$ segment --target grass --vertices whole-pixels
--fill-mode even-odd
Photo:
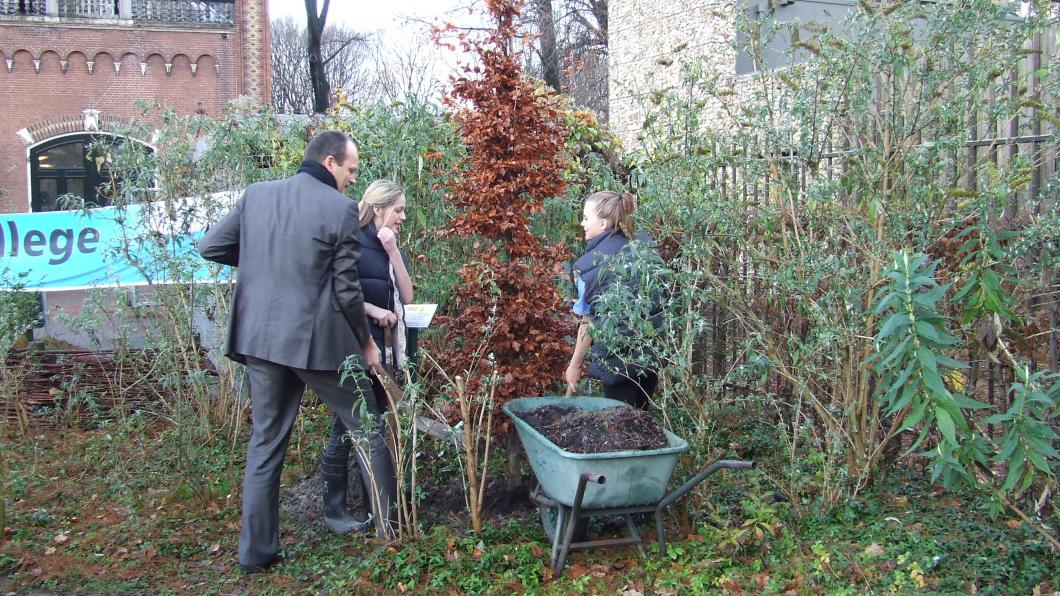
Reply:
[[[232,593],[309,591],[320,592],[614,593],[629,590],[651,593],[717,592],[794,593],[946,592],[1021,593],[1056,590],[1057,558],[1033,531],[1012,519],[989,520],[983,502],[971,493],[941,493],[914,473],[888,480],[860,499],[827,513],[797,515],[785,501],[771,501],[768,462],[758,471],[721,474],[701,495],[701,507],[692,514],[692,535],[682,540],[675,520],[670,520],[668,556],[661,558],[652,539],[651,558],[641,559],[631,547],[573,553],[564,576],[556,579],[547,566],[549,551],[535,511],[525,510],[489,519],[481,535],[470,534],[467,516],[427,515],[431,522],[420,541],[401,544],[384,544],[362,536],[334,537],[318,524],[293,516],[283,517],[281,537],[291,559],[272,573],[243,578],[236,567],[242,456],[221,446],[195,444],[169,426],[139,416],[118,422],[101,422],[93,429],[43,428],[3,437],[3,485],[8,518],[0,548],[0,587],[3,591]],[[329,418],[320,408],[307,408],[294,434],[283,477],[286,485],[313,469]],[[436,482],[454,482],[451,469],[426,465],[420,473],[435,475]],[[430,511],[430,494],[420,508]]]

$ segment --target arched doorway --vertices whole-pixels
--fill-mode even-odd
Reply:
[[[36,212],[64,210],[72,206],[104,207],[109,204],[109,184],[111,177],[108,165],[109,157],[102,146],[124,144],[125,139],[111,135],[83,133],[63,136],[48,140],[30,149],[30,169],[31,211]],[[147,151],[152,151],[145,144],[141,146]]]

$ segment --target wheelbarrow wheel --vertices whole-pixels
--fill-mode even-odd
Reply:
[[[549,541],[553,541],[557,531],[562,532],[562,528],[557,528],[560,516],[558,507],[539,505],[539,510],[544,531],[546,536]],[[585,538],[588,518],[580,518],[576,523],[573,539],[575,541],[580,541]]]

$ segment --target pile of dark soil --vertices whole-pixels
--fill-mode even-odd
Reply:
[[[566,406],[541,406],[522,414],[521,418],[562,449],[576,453],[601,453],[630,450],[652,450],[669,446],[664,431],[645,411],[626,406],[615,407],[592,411]]]

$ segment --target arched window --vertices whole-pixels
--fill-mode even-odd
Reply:
[[[92,149],[94,143],[101,141],[117,144],[123,140],[108,135],[83,134],[61,137],[41,144],[30,150],[31,174],[31,206],[33,212],[62,210],[64,205],[59,198],[71,194],[90,206],[105,206],[109,204],[109,183],[111,179],[106,154],[98,155],[100,151]]]

